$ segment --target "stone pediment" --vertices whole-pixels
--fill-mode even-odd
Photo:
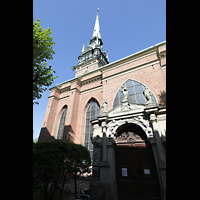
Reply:
[[[123,115],[136,113],[141,112],[143,112],[146,107],[145,105],[141,104],[135,104],[124,102],[126,103],[123,103],[119,105],[113,109],[108,112],[108,117],[113,117]]]

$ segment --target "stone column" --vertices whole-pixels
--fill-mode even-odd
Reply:
[[[150,120],[152,124],[153,128],[153,132],[155,141],[158,149],[159,159],[161,162],[165,162],[165,156],[163,148],[161,141],[160,135],[162,135],[159,132],[159,128],[157,123],[156,116],[155,114],[150,114]]]
[[[152,143],[152,146],[154,153],[155,160],[158,172],[159,182],[160,180],[161,194],[162,200],[165,200],[166,198],[166,160],[163,147],[162,144],[159,131],[159,127],[157,123],[156,116],[155,114],[150,114],[150,120],[152,124],[154,137],[153,139],[155,142],[155,143],[150,142]]]
[[[107,158],[106,154],[107,156],[107,152],[106,148],[107,150],[106,143],[106,122],[102,122],[102,126],[103,138],[103,158],[102,156],[103,159],[101,160],[106,161],[106,156]]]
[[[107,118],[108,117],[104,116],[97,119],[99,120],[94,120],[92,123],[93,127],[95,126],[93,137],[92,139],[94,147],[94,151],[93,152],[94,156],[93,165],[93,172],[92,179],[90,183],[90,194],[91,200],[114,200],[118,199],[117,196],[117,186],[115,172],[115,143],[114,139],[106,136],[107,126]]]

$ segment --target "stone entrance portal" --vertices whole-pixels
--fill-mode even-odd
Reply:
[[[122,199],[131,200],[160,199],[160,190],[158,177],[154,158],[151,145],[150,145],[144,132],[138,125],[132,124],[125,124],[118,128],[117,132],[116,145],[115,155],[116,169],[116,176],[118,192],[118,200],[124,200]]]
[[[129,199],[143,200],[146,199],[160,199],[165,200],[166,182],[165,184],[166,165],[164,148],[160,136],[161,135],[159,129],[156,116],[159,115],[159,107],[154,105],[132,104],[125,99],[122,104],[107,112],[105,108],[103,114],[103,115],[92,121],[93,129],[93,138],[91,138],[93,145],[93,174],[90,187],[91,200],[122,200],[124,196],[129,197]]]

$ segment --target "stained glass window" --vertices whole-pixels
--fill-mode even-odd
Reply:
[[[128,92],[128,99],[129,103],[141,104],[145,104],[147,101],[143,93],[143,92],[146,87],[146,86],[139,82],[134,80],[130,80],[130,79],[124,83],[118,91],[116,95],[114,100],[113,107],[114,108],[122,103],[123,95],[121,91],[123,86],[127,88]],[[152,97],[152,103],[156,105],[158,105],[155,97],[152,92],[152,94],[151,99]]]
[[[86,116],[85,133],[85,139],[84,146],[88,148],[87,149],[91,152],[90,153],[92,159],[93,149],[93,145],[90,138],[93,136],[93,128],[90,122],[92,120],[93,120],[100,115],[100,108],[99,104],[95,101],[92,101],[89,105],[86,112]]]

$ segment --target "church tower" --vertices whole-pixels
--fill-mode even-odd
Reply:
[[[83,46],[81,54],[78,58],[78,65],[73,67],[76,71],[76,77],[89,72],[97,68],[107,64],[109,63],[108,56],[103,50],[102,46],[103,44],[100,32],[99,17],[99,9],[97,9],[96,19],[93,33],[92,37],[90,40],[90,42],[86,49],[84,47],[85,44],[83,44]]]

